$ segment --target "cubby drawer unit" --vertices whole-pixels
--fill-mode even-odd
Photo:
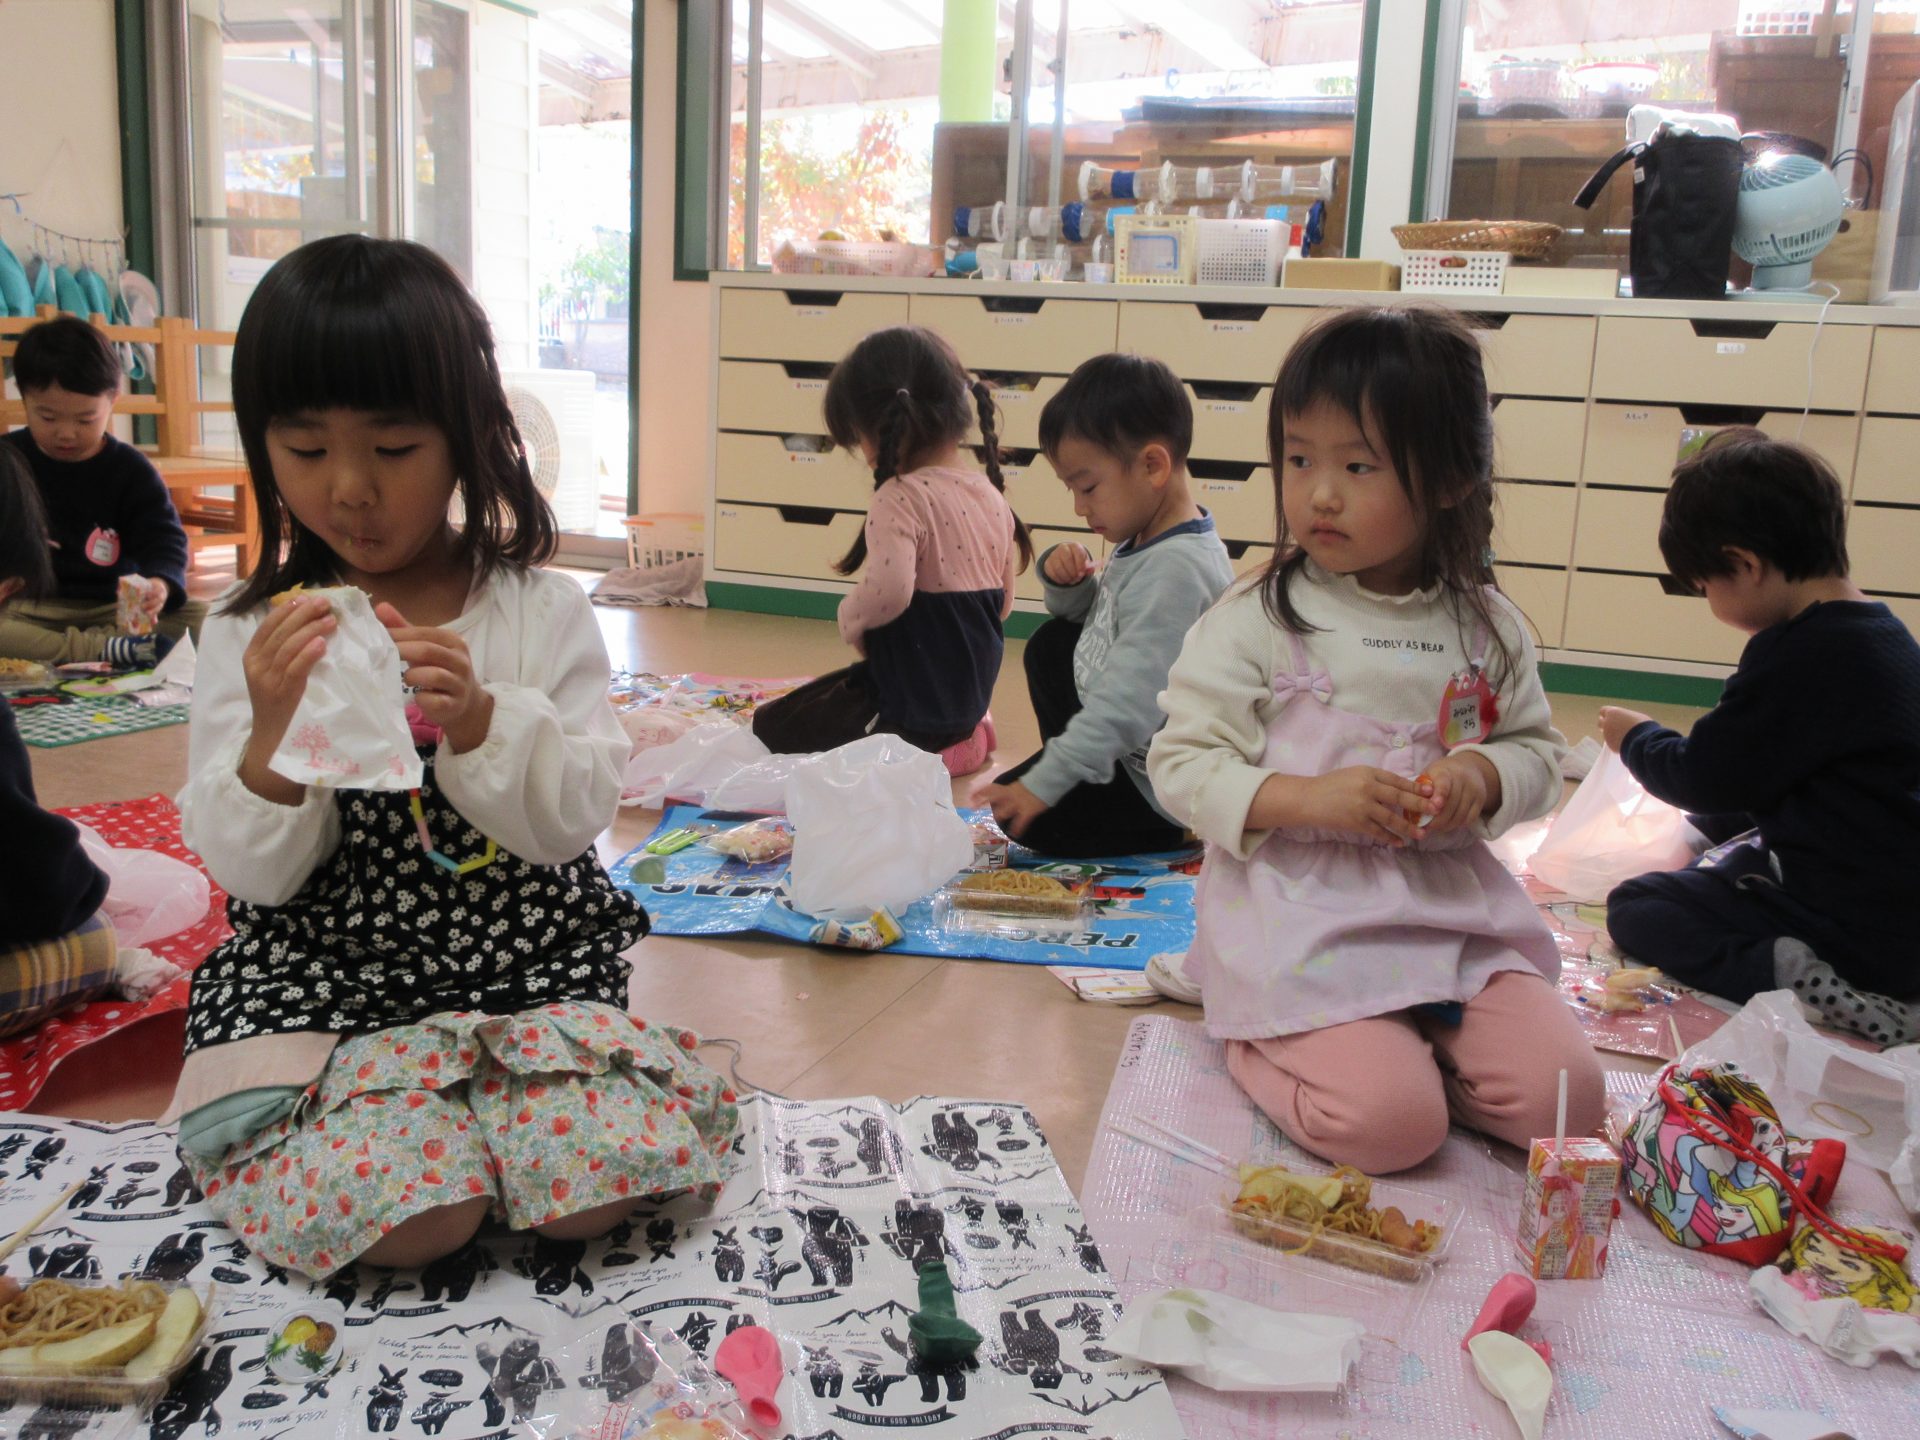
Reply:
[[[1567,565],[1572,550],[1577,499],[1575,487],[1502,481],[1496,484],[1493,543],[1496,555],[1503,561],[1525,564]]]
[[[1567,573],[1565,568],[1539,568],[1510,565],[1495,565],[1495,575],[1502,592],[1521,610],[1533,627],[1538,646],[1551,648],[1560,646],[1566,605]]]
[[[1189,457],[1204,460],[1268,462],[1267,426],[1272,392],[1271,386],[1259,387],[1252,396],[1229,393],[1196,393],[1194,385],[1186,386],[1193,413],[1193,437]]]
[[[1236,575],[1245,576],[1260,570],[1270,563],[1274,553],[1274,547],[1270,544],[1256,544],[1248,542],[1231,542],[1227,545],[1231,565]]]
[[[1114,348],[1117,305],[1113,302],[1045,298],[929,295],[912,296],[912,320],[942,334],[954,347],[964,364],[975,370],[1026,371],[1066,375],[1086,359]]]
[[[718,570],[845,582],[831,567],[847,551],[863,528],[865,515],[816,510],[721,502],[715,508],[714,565]]]
[[[1097,561],[1105,557],[1106,549],[1100,538],[1089,531],[1048,527],[1031,527],[1029,533],[1035,561],[1016,577],[1015,592],[1018,598],[1040,602],[1044,597],[1039,560],[1054,545],[1072,542],[1084,546]]]
[[[1038,524],[1079,528],[1086,523],[1074,514],[1072,495],[1043,454],[1036,451],[1020,454],[1002,467],[1008,500],[1017,515],[1030,526]]]
[[[1247,478],[1194,478],[1190,481],[1194,500],[1212,514],[1220,538],[1229,541],[1249,541],[1271,544],[1276,533],[1272,471],[1265,466],[1255,467]]]
[[[1624,485],[1659,490],[1667,489],[1681,447],[1691,431],[1722,429],[1723,425],[1691,425],[1681,409],[1673,406],[1599,403],[1592,407],[1583,476],[1588,484]],[[1760,415],[1756,426],[1775,439],[1800,441],[1824,457],[1845,485],[1851,472],[1859,422],[1853,415],[1811,415],[1803,418],[1797,411],[1769,411]]]
[[[1039,419],[1042,408],[1065,384],[1064,376],[1039,376],[1032,384],[1010,384],[989,378],[996,413],[995,420],[1001,445],[1009,449],[1033,449],[1039,446]],[[977,423],[969,428],[968,444],[978,444],[980,440]]]
[[[1864,590],[1920,594],[1920,510],[1861,506],[1853,509],[1848,531],[1848,552],[1854,581]]]
[[[1920,327],[1883,327],[1875,330],[1865,406],[1868,411],[1898,414],[1920,414]]]
[[[1576,570],[1572,578],[1565,625],[1565,646],[1570,649],[1633,656],[1727,664],[1737,663],[1746,638],[1741,632],[1715,619],[1704,597],[1668,595],[1656,576],[1595,573]]]
[[[856,342],[874,330],[907,323],[909,310],[907,296],[846,291],[797,291],[725,289],[721,293],[720,354],[726,358],[832,362],[840,359]]]
[[[1868,326],[1830,325],[1821,328],[1818,353],[1812,366],[1812,396],[1808,398],[1809,364],[1816,327],[1812,321],[1772,324],[1746,322],[1736,327],[1730,323],[1658,318],[1604,317],[1600,319],[1592,391],[1597,397],[1798,409],[1810,403],[1814,409],[1852,411],[1859,407],[1864,393],[1871,338]]]
[[[721,501],[865,511],[874,488],[872,473],[857,454],[837,448],[823,453],[789,451],[777,435],[722,433],[718,436],[714,495]]]
[[[1578,531],[1574,548],[1574,564],[1591,569],[1623,570],[1657,574],[1665,573],[1666,565],[1658,546],[1658,532],[1666,498],[1662,492],[1597,488],[1589,486],[1582,494]]]
[[[1219,305],[1181,302],[1123,301],[1120,305],[1118,349],[1163,360],[1177,375],[1190,380],[1272,383],[1289,348],[1322,311],[1305,305],[1281,306]]]
[[[1852,497],[1857,501],[1873,501],[1897,504],[1920,504],[1920,420],[1869,415],[1862,421],[1858,454],[1853,474]]]
[[[1499,317],[1486,317],[1477,327],[1489,391],[1500,395],[1585,397],[1592,372],[1595,322],[1591,317],[1514,314],[1493,328]]]
[[[827,382],[824,374],[806,373],[824,368],[824,361],[798,364],[799,376],[777,362],[721,360],[718,372],[717,412],[720,429],[776,433],[824,433],[823,401]]]
[[[1585,401],[1568,401],[1508,398],[1498,401],[1493,411],[1496,474],[1505,479],[1574,482],[1579,479],[1586,424]]]

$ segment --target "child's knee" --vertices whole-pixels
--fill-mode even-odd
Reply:
[[[1484,1127],[1524,1148],[1530,1139],[1553,1136],[1557,1122],[1558,1076],[1564,1069],[1568,1083],[1566,1134],[1583,1135],[1598,1131],[1606,1116],[1604,1073],[1597,1056],[1582,1036],[1562,1052],[1540,1056],[1534,1063],[1494,1077],[1482,1077],[1473,1086],[1473,1103]]]
[[[357,1257],[360,1262],[384,1268],[408,1269],[419,1268],[458,1250],[474,1238],[489,1212],[492,1198],[481,1196],[428,1210],[399,1223]]]
[[[1252,1044],[1228,1044],[1229,1071],[1245,1092],[1292,1140],[1334,1164],[1347,1164],[1374,1175],[1414,1167],[1438,1151],[1447,1138],[1449,1119],[1445,1097],[1438,1085],[1378,1083],[1359,1086],[1321,1085],[1283,1070]]]
[[[534,1226],[537,1233],[550,1239],[564,1241],[590,1240],[605,1235],[630,1215],[634,1207],[631,1200],[622,1200],[592,1208]]]

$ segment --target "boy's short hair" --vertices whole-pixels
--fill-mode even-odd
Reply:
[[[105,395],[119,392],[122,368],[105,338],[94,325],[73,316],[60,316],[33,326],[22,334],[13,358],[14,377],[22,393],[57,387],[77,395]]]
[[[1040,448],[1051,458],[1065,438],[1074,436],[1115,455],[1131,458],[1150,442],[1164,443],[1175,466],[1185,465],[1192,443],[1193,423],[1191,402],[1184,386],[1168,366],[1155,358],[1111,352],[1083,362],[1042,409],[1039,421]]]
[[[1804,445],[1773,439],[1755,428],[1737,427],[1716,434],[1694,455],[1675,467],[1658,537],[1661,551],[1674,578],[1690,585],[1733,573],[1735,566],[1726,553],[1729,547],[1749,550],[1789,580],[1848,576],[1845,492],[1833,469]]]

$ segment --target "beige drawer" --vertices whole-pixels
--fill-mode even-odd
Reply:
[[[1910,597],[1879,596],[1871,598],[1881,599],[1895,616],[1903,622],[1916,637],[1920,637],[1920,600]]]
[[[827,381],[823,375],[792,375],[787,368],[776,362],[721,360],[718,370],[718,425],[723,430],[763,431],[778,434],[825,433],[823,402]]]
[[[1001,446],[1008,449],[1036,449],[1039,445],[1039,418],[1044,405],[1065,385],[1065,376],[1026,377],[1030,383],[1012,384],[992,378],[988,380],[995,406],[995,421]],[[967,443],[979,444],[978,425],[970,426]]]
[[[1044,595],[1039,562],[1048,549],[1061,543],[1072,542],[1085,546],[1097,561],[1104,558],[1107,549],[1100,538],[1085,530],[1039,526],[1030,528],[1029,534],[1035,559],[1016,579],[1015,590],[1017,598],[1035,601],[1043,601]]]
[[[1852,493],[1853,499],[1901,504],[1920,504],[1920,420],[1871,415],[1862,420],[1858,453],[1853,474]]]
[[[1190,383],[1186,386],[1193,413],[1193,438],[1189,458],[1205,460],[1268,462],[1269,456],[1267,429],[1273,387],[1264,385],[1251,397],[1198,394]]]
[[[1527,565],[1542,564],[1565,566],[1572,551],[1578,493],[1574,487],[1503,481],[1496,483],[1493,544],[1496,555],[1503,561]]]
[[[1262,569],[1271,562],[1275,547],[1270,544],[1258,544],[1246,542],[1230,542],[1228,546],[1230,561],[1236,576],[1247,576]]]
[[[796,291],[723,289],[720,301],[720,355],[725,358],[836,362],[858,341],[873,330],[908,323],[908,297],[902,295],[833,291]]]
[[[1120,305],[1118,349],[1160,359],[1184,379],[1272,383],[1282,360],[1300,334],[1324,311],[1305,305],[1255,307],[1243,305],[1218,306],[1179,302],[1123,301]]]
[[[1765,334],[1731,336],[1697,333],[1695,326],[1712,323],[1660,318],[1602,317],[1599,326],[1592,390],[1597,397],[1798,409],[1808,403],[1809,357],[1816,327],[1813,321],[1774,324]],[[1810,404],[1814,409],[1852,411],[1859,407],[1864,393],[1871,337],[1868,326],[1828,325],[1822,328]]]
[[[1848,550],[1853,580],[1864,590],[1920,594],[1920,510],[1866,506],[1853,509],[1848,530]]]
[[[865,511],[874,488],[873,475],[858,455],[838,448],[824,453],[789,452],[778,435],[720,433],[716,451],[715,494],[720,501]]]
[[[1533,627],[1536,643],[1543,648],[1555,648],[1560,645],[1566,605],[1567,571],[1563,568],[1538,568],[1497,564],[1494,569],[1500,589],[1521,610]]]
[[[1655,491],[1588,488],[1582,493],[1577,537],[1574,546],[1574,563],[1584,568],[1622,570],[1664,575],[1667,567],[1658,547],[1658,533],[1665,502],[1664,493]]]
[[[1595,321],[1592,317],[1517,314],[1508,316],[1497,328],[1478,328],[1488,388],[1495,395],[1586,397],[1593,366]]]
[[[1087,358],[1113,350],[1116,328],[1116,302],[967,295],[917,295],[912,296],[911,321],[939,332],[953,345],[963,363],[974,370],[1034,372],[1067,375]]]
[[[1688,430],[1723,428],[1716,426],[1690,426],[1682,411],[1674,406],[1597,403],[1592,409],[1583,475],[1588,484],[1624,485],[1663,490],[1667,488]],[[1804,422],[1798,411],[1772,411],[1761,414],[1757,427],[1775,439],[1799,440],[1827,460],[1845,486],[1852,471],[1859,421],[1852,415],[1807,415]]]
[[[1667,595],[1657,576],[1609,574],[1575,570],[1572,578],[1565,622],[1565,646],[1569,649],[1654,658],[1728,664],[1736,663],[1748,637],[1714,618],[1704,597]]]
[[[1271,469],[1260,465],[1245,479],[1194,477],[1190,482],[1194,500],[1212,514],[1219,536],[1226,541],[1249,541],[1271,545],[1278,529],[1274,511],[1274,489]]]
[[[1585,400],[1573,401],[1508,398],[1498,401],[1493,411],[1495,438],[1495,473],[1503,479],[1575,482],[1579,479],[1586,424]]]
[[[863,528],[865,515],[724,502],[717,505],[712,557],[716,570],[848,582],[831,567],[847,551]]]
[[[1043,454],[1035,450],[1016,454],[1012,461],[1002,466],[1008,500],[1017,515],[1028,525],[1051,525],[1074,529],[1082,528],[1085,522],[1075,515],[1072,494]]]
[[[1871,364],[1866,393],[1866,410],[1899,414],[1920,414],[1920,327],[1885,327],[1875,329]]]

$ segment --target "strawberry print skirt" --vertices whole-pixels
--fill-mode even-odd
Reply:
[[[504,1017],[457,1011],[342,1040],[288,1119],[266,1128],[213,1161],[181,1152],[210,1208],[261,1258],[321,1280],[343,1267],[405,1219],[476,1196],[491,1196],[493,1218],[523,1230],[610,1203],[696,1188],[711,1195],[724,1180],[739,1121],[735,1092],[692,1054],[698,1039],[689,1031],[659,1029],[612,1006],[564,1001]]]

